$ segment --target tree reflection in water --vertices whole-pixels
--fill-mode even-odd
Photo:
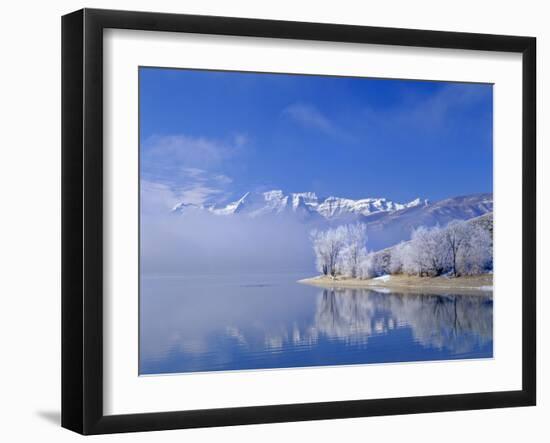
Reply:
[[[426,347],[444,348],[454,353],[462,353],[467,352],[477,345],[491,342],[493,333],[492,318],[492,298],[486,295],[470,295],[448,294],[439,295],[421,294],[379,293],[375,291],[363,289],[325,289],[319,294],[315,319],[315,328],[320,334],[354,343],[366,342],[370,336],[387,333],[393,329],[401,327],[410,327],[415,341]]]

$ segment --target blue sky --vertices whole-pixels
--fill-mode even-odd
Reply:
[[[319,196],[360,197],[386,197],[400,203],[419,197],[436,200],[452,196],[492,191],[492,85],[398,80],[144,68],[140,68],[140,137],[142,185],[160,192],[166,200],[186,200],[193,203],[225,202],[238,197],[247,191],[281,189],[287,192],[315,191]]]

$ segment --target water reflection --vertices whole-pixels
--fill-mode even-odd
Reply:
[[[461,295],[456,293],[435,295],[386,293],[362,289],[322,289],[296,284],[294,278],[277,277],[244,283],[192,281],[153,281],[142,283],[140,337],[140,373],[159,373],[288,367],[492,357],[492,294]]]
[[[415,341],[425,346],[443,348],[456,353],[465,353],[480,343],[492,342],[492,298],[482,295],[448,295],[384,293],[358,289],[345,289],[343,290],[323,290],[320,295],[316,313],[316,326],[319,331],[327,336],[348,341],[362,341],[375,334],[386,334],[398,327],[410,327]]]

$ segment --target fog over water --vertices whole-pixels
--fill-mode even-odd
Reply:
[[[244,216],[218,216],[199,211],[190,211],[184,216],[169,213],[163,216],[142,217],[141,230],[141,272],[145,274],[213,274],[263,272],[297,272],[315,273],[314,260],[309,237],[311,227],[291,218],[251,218]]]

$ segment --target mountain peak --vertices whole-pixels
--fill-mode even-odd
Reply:
[[[200,207],[218,215],[226,215],[242,213],[253,217],[270,214],[296,213],[302,216],[321,217],[328,220],[340,218],[350,218],[370,215],[381,212],[391,212],[424,204],[427,205],[429,201],[418,198],[408,203],[397,203],[384,198],[365,198],[357,200],[332,196],[320,199],[315,192],[284,193],[280,188],[263,192],[247,192],[239,199],[224,205],[213,205],[206,208]],[[189,207],[199,207],[183,202],[174,207],[173,211],[182,212]]]
[[[406,208],[418,206],[428,206],[430,203],[431,202],[427,199],[423,199],[417,198],[409,202],[404,205]]]
[[[493,201],[492,194],[475,194],[452,197],[432,202],[425,199],[417,198],[406,203],[399,203],[383,198],[372,198],[352,199],[332,196],[320,199],[314,192],[286,193],[279,189],[265,192],[246,192],[239,199],[227,204],[208,206],[200,206],[193,203],[182,202],[174,207],[173,211],[182,214],[204,211],[220,216],[265,217],[290,217],[316,227],[360,221],[366,224],[369,235],[369,250],[379,250],[410,239],[412,231],[417,227],[445,226],[453,220],[467,220],[493,212]]]

